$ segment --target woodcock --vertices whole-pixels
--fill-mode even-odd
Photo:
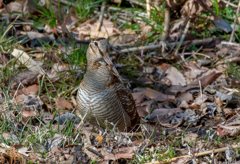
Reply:
[[[111,60],[109,56],[110,45],[108,41],[104,38],[98,38],[91,41],[88,48],[87,53],[87,70],[81,83],[78,91],[77,100],[77,107],[80,112],[82,116],[86,115],[87,121],[93,125],[99,125],[102,127],[106,127],[106,121],[113,124],[108,124],[107,126],[113,127],[113,125],[117,127],[120,131],[128,131],[134,128],[137,123],[138,125],[140,118],[137,112],[134,100],[131,93],[129,89],[124,86],[118,73]]]

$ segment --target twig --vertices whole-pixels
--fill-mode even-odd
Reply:
[[[162,41],[166,42],[166,38],[168,37],[169,30],[170,16],[170,9],[166,7],[165,6],[165,10],[163,11],[165,11],[164,26],[164,30],[162,35],[161,40]]]
[[[103,159],[104,159],[104,156],[102,154],[95,150],[89,147],[86,147],[87,150],[95,154]]]
[[[214,153],[223,152],[228,149],[228,147],[225,147],[217,149],[213,150],[215,149],[212,150],[198,153],[196,153],[192,156],[197,157],[202,156]],[[173,158],[166,162],[161,161],[155,162],[151,163],[153,162],[147,163],[143,163],[146,164],[163,164],[174,161],[180,158],[191,158],[191,156],[189,155],[186,155],[182,156]],[[235,149],[240,148],[238,147],[240,146],[236,145],[231,146]]]
[[[203,102],[204,104],[203,99],[202,86],[200,79],[199,81],[199,85],[201,97],[202,102],[201,103],[201,111],[203,111]]]
[[[165,11],[164,26],[164,28],[160,43],[160,44],[162,47],[162,52],[164,52],[166,48],[166,38],[167,38],[169,34],[169,30],[170,16],[170,9],[166,7],[165,6],[164,12]]]
[[[105,10],[106,5],[106,1],[103,1],[102,3],[100,16],[99,17],[99,21],[97,26],[96,31],[100,31],[103,21],[103,17]]]
[[[235,8],[239,7],[238,6],[224,0],[220,0],[223,2],[229,5],[230,6],[234,7]]]
[[[189,28],[190,23],[190,19],[188,17],[187,20],[188,18],[187,23],[182,36],[178,45],[176,49],[175,54],[177,54],[179,49],[181,46],[186,35]]]
[[[150,0],[146,0],[146,4],[147,14],[147,18],[150,19],[151,15],[151,14],[150,10],[151,12]]]
[[[224,41],[222,41],[221,44],[224,45],[228,45],[233,46],[240,47],[240,44],[236,43],[232,43]]]
[[[130,48],[121,50],[122,53],[133,52],[138,50],[141,51],[142,49],[147,50],[159,49],[162,46],[160,45],[150,45],[148,46],[143,46]],[[214,39],[218,39],[222,37],[217,37],[219,38],[208,38],[200,40],[186,41],[182,43],[182,46],[189,44],[194,45],[200,45],[206,43],[208,43],[214,40]],[[170,43],[167,43],[166,45],[171,47],[172,46],[176,43],[174,42]],[[117,52],[112,52],[109,54],[114,54]]]
[[[120,14],[118,13],[123,12],[129,13],[127,12],[131,13],[131,11],[127,9],[124,9],[120,8],[122,9],[113,7],[108,7],[108,10],[120,11],[116,14]],[[135,14],[133,15],[138,15],[140,17],[146,17],[147,19],[147,14],[142,12],[136,11],[132,12]],[[143,5],[145,6],[144,3]]]
[[[77,127],[76,129],[77,129],[83,125],[86,117],[89,113],[90,112],[89,109],[81,119],[81,121]],[[78,134],[76,136],[74,140],[74,143],[76,141],[81,131],[81,129]]]
[[[237,9],[234,21],[234,26],[232,31],[231,36],[229,40],[229,42],[232,42],[233,41],[233,37],[236,29],[236,24],[238,17],[239,10],[240,4],[240,0],[239,0]]]
[[[131,3],[133,3],[137,5],[145,7],[146,5],[142,3],[135,0],[126,0],[129,1]],[[150,8],[153,9],[153,7]]]
[[[194,53],[195,56],[196,55],[203,56],[210,59],[211,57],[207,55],[200,53],[196,53],[198,52]],[[183,55],[193,55],[192,53],[183,53]]]
[[[70,2],[66,0],[60,0],[60,3],[67,5],[69,5],[75,7],[76,5],[75,4]]]

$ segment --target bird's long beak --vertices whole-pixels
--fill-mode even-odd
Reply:
[[[108,54],[106,54],[106,56],[105,54],[103,58],[113,72],[115,76],[117,76],[121,82],[122,83],[123,83],[121,78],[118,72],[112,62]]]

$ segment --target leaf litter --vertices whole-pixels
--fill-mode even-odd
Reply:
[[[197,35],[185,33],[179,48],[174,42],[180,37],[181,26],[186,25],[189,20],[184,17],[190,15],[194,22],[190,21],[190,26],[198,26],[199,33],[205,30],[197,23],[203,20],[209,25],[207,30],[219,30],[226,35],[233,30],[227,21],[214,13],[212,9],[213,3],[202,1],[185,1],[177,5],[171,1],[167,1],[166,5],[180,12],[181,16],[175,16],[171,23],[170,32],[166,41],[169,52],[160,52],[160,41],[158,37],[163,32],[153,18],[151,23],[146,22],[146,12],[132,11],[112,7],[108,7],[105,12],[101,28],[97,30],[100,12],[96,11],[84,19],[78,15],[77,10],[70,9],[69,14],[59,17],[57,13],[61,14],[54,2],[45,2],[34,4],[36,8],[31,8],[31,2],[23,0],[18,0],[10,3],[0,1],[1,19],[5,32],[0,42],[6,45],[0,51],[0,62],[2,80],[0,93],[1,133],[1,154],[0,163],[23,163],[27,161],[43,163],[89,163],[95,161],[102,163],[123,162],[143,163],[148,162],[163,163],[170,160],[170,163],[185,163],[189,160],[195,161],[197,157],[201,163],[213,161],[224,161],[225,157],[230,162],[240,159],[235,154],[236,142],[238,142],[239,126],[239,66],[239,47],[235,45],[229,46],[222,42],[222,38],[217,37],[208,42]],[[86,48],[89,40],[98,37],[107,37],[115,50],[123,50],[120,54],[116,53],[112,55],[112,61],[118,65],[119,71],[125,82],[131,90],[141,119],[141,123],[137,131],[125,133],[114,129],[104,129],[100,127],[93,127],[87,122],[83,120],[85,116],[80,116],[76,108],[76,89],[82,79],[86,66],[86,59],[74,59],[74,55],[83,53],[75,50]],[[33,22],[47,16],[50,21],[40,22],[37,27]],[[125,28],[135,24],[140,24],[139,30]],[[215,149],[220,153],[210,157],[210,152]],[[212,17],[199,14],[208,11]],[[12,47],[6,44],[14,38],[16,42],[12,42]],[[189,50],[191,44],[199,49]],[[131,1],[132,6],[139,5]],[[112,124],[106,121],[106,125]]]

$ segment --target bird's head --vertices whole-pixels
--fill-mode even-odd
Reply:
[[[90,43],[87,51],[87,59],[89,64],[92,63],[96,62],[101,61],[101,60],[107,62],[105,63],[110,63],[112,64],[108,54],[110,49],[110,45],[107,39],[103,38],[95,38],[97,39],[93,39]]]

